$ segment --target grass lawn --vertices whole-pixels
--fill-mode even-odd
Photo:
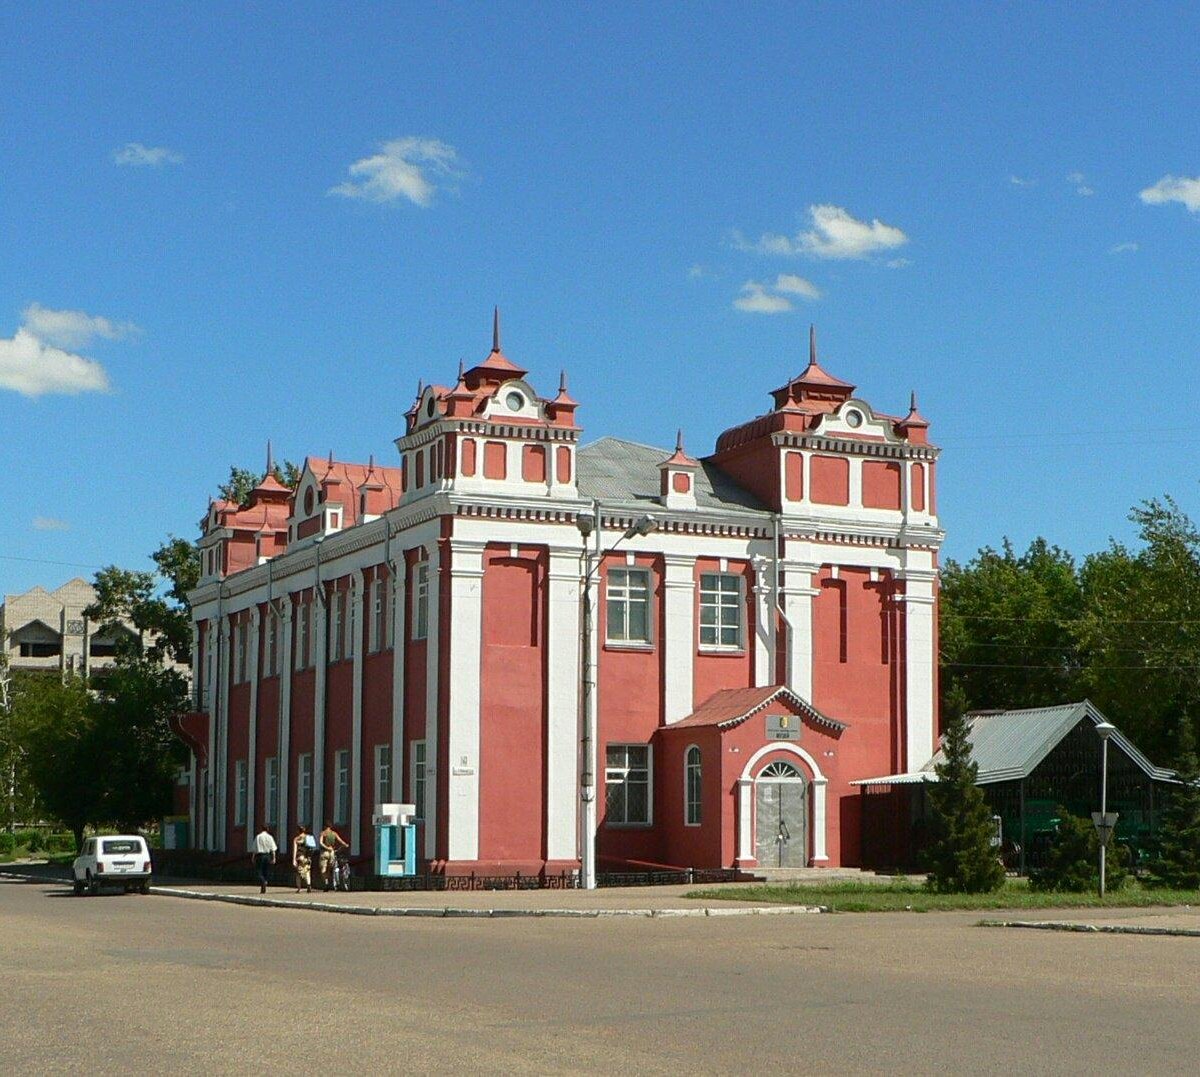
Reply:
[[[1200,905],[1200,891],[1149,890],[1132,881],[1117,891],[1109,891],[1103,901],[1094,893],[1047,893],[1031,891],[1025,880],[1007,880],[1000,890],[990,894],[939,894],[928,891],[920,884],[909,882],[875,884],[850,881],[831,883],[756,884],[741,886],[725,886],[688,892],[687,898],[824,906],[838,912],[912,911],[1068,908],[1081,907],[1131,907]]]

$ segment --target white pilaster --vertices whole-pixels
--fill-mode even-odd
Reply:
[[[852,456],[848,460],[848,478],[849,508],[862,508],[862,486],[863,462],[861,458]]]
[[[448,859],[453,860],[478,860],[479,840],[480,707],[481,703],[480,665],[482,650],[482,595],[484,543],[451,540],[450,599],[448,734]]]
[[[201,822],[197,813],[198,809],[197,784],[199,770],[195,752],[189,752],[189,820],[188,841],[194,847],[199,848],[201,844],[199,829]],[[200,658],[202,653],[199,644],[199,635],[193,622],[191,644],[191,668],[193,680],[193,706],[196,711],[204,710],[204,682],[195,680]]]
[[[813,864],[828,862],[826,847],[826,795],[827,779],[823,777],[817,777],[812,780],[813,800],[813,841],[812,860]]]
[[[429,562],[428,583],[428,605],[426,655],[426,712],[425,847],[426,858],[433,859],[437,857],[437,834],[439,825],[445,825],[438,813],[439,765],[438,738],[439,632],[440,612],[439,608],[440,554],[438,543],[430,542],[427,552]]]
[[[311,610],[311,616],[315,621],[314,660],[314,718],[312,812],[313,828],[322,828],[325,820],[324,791],[326,778],[325,749],[326,687],[328,654],[326,593],[319,580],[314,588],[314,599]]]
[[[772,563],[768,558],[754,557],[753,564],[755,575],[755,584],[753,591],[755,610],[754,666],[755,686],[766,686],[774,683],[775,672],[771,667],[771,659],[774,652],[773,641],[775,617],[773,611],[773,582],[771,578]]]
[[[353,613],[347,613],[348,623],[354,630],[352,668],[352,719],[350,792],[351,802],[351,855],[358,856],[360,852],[362,812],[362,702],[363,656],[367,613],[363,602],[364,590],[364,575],[361,568],[352,573],[348,601],[352,604]]]
[[[805,701],[812,702],[813,694],[813,600],[819,590],[812,585],[813,577],[819,567],[815,565],[785,561],[782,566],[783,578],[783,605],[787,623],[787,667],[786,674],[788,687]]]
[[[246,851],[252,851],[257,819],[255,809],[258,717],[257,713],[259,670],[260,611],[257,606],[250,611],[247,646],[249,650],[247,658],[247,671],[249,679],[249,707],[247,745],[247,791],[245,837]]]
[[[231,637],[229,617],[223,616],[219,620],[217,656],[217,747],[212,766],[215,773],[213,810],[215,833],[212,848],[225,851],[226,845],[228,734],[228,716],[229,668],[231,660],[230,641]]]
[[[695,612],[695,557],[667,553],[664,557],[664,601],[663,624],[664,672],[664,699],[665,721],[669,724],[688,716],[694,710]]]
[[[388,612],[391,619],[391,636],[393,651],[391,731],[392,757],[392,800],[397,803],[405,800],[404,790],[407,772],[406,765],[406,746],[404,736],[405,688],[406,596],[404,561],[403,555],[389,564],[391,595],[391,604]]]
[[[278,721],[279,729],[277,739],[278,773],[277,842],[282,850],[288,838],[288,818],[290,774],[291,693],[293,670],[293,604],[289,596],[282,600],[282,631]]]
[[[934,751],[935,671],[934,638],[934,588],[937,572],[908,569],[904,572],[905,586],[904,602],[906,626],[906,745],[905,768],[910,771],[918,768],[928,761]]]
[[[743,777],[738,781],[738,798],[737,837],[738,841],[737,860],[742,863],[756,860],[753,831],[754,823],[754,783],[751,778]]]
[[[576,845],[578,796],[579,711],[580,645],[580,591],[581,559],[579,549],[551,547],[549,551],[547,645],[546,807],[547,858],[551,860],[573,860],[579,854]]]

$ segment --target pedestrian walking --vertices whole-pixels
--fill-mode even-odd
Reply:
[[[255,850],[253,859],[260,883],[260,893],[266,894],[269,879],[270,867],[275,861],[278,849],[275,839],[265,824],[255,838]]]
[[[296,892],[300,892],[302,884],[311,893],[311,856],[308,841],[310,836],[305,826],[300,825],[292,842],[292,862],[295,870]]]
[[[325,890],[333,889],[333,870],[335,865],[337,848],[349,848],[348,843],[344,841],[334,828],[332,822],[327,820],[319,838],[320,852],[320,871]]]

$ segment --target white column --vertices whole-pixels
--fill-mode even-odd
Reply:
[[[431,541],[427,550],[429,564],[428,581],[428,605],[426,655],[426,715],[425,850],[426,858],[435,859],[437,855],[437,834],[439,825],[446,825],[439,818],[438,806],[439,772],[438,729],[439,646],[439,613],[440,553],[437,541]]]
[[[862,508],[862,478],[863,458],[851,456],[848,460],[848,480],[849,508]]]
[[[479,851],[479,803],[482,613],[482,595],[484,542],[451,541],[450,586],[449,684],[448,715],[448,860],[477,860]]]
[[[216,755],[210,767],[214,772],[214,794],[213,813],[215,834],[212,848],[224,851],[226,847],[226,824],[228,741],[228,705],[231,623],[226,615],[220,618],[218,630],[217,665],[216,673],[217,685],[216,715],[217,736]]]
[[[664,554],[664,604],[663,623],[664,673],[664,700],[665,720],[668,724],[685,718],[694,710],[695,614],[695,557],[684,555]]]
[[[361,829],[362,743],[362,701],[363,659],[366,613],[363,601],[364,589],[364,577],[362,569],[357,569],[352,575],[348,599],[355,611],[347,617],[354,630],[352,668],[352,713],[350,789],[351,803],[351,855],[357,856],[360,852]]]
[[[756,860],[753,836],[754,782],[749,778],[740,778],[738,784],[737,847],[737,863],[742,864]]]
[[[783,566],[783,602],[788,631],[786,676],[788,687],[801,698],[811,703],[813,696],[813,600],[819,592],[811,583],[818,569],[817,565],[784,561]]]
[[[255,807],[257,748],[257,712],[259,669],[258,648],[260,636],[260,609],[256,606],[251,609],[247,634],[249,691],[249,705],[247,747],[247,788],[245,842],[247,851],[252,851],[256,825]]]
[[[327,623],[326,596],[323,586],[318,583],[314,587],[314,600],[311,607],[311,616],[315,620],[314,663],[314,719],[312,813],[313,827],[317,829],[323,827],[325,818],[324,803],[324,791],[326,775],[325,758],[325,734],[327,659]]]
[[[285,847],[289,831],[288,809],[289,805],[290,771],[291,694],[293,670],[293,605],[290,595],[282,599],[282,649],[280,671],[277,749],[278,765],[278,779],[277,841],[281,849]]]
[[[828,858],[826,850],[826,795],[827,779],[823,777],[813,778],[812,784],[813,794],[813,845],[812,860],[814,864],[827,862]]]
[[[198,827],[202,824],[197,815],[198,804],[197,793],[197,782],[199,770],[195,752],[189,752],[190,759],[189,770],[189,821],[188,840],[192,847],[199,848],[201,844]],[[197,680],[197,673],[201,651],[199,645],[199,635],[193,622],[192,629],[191,654],[191,685],[193,693],[193,706],[196,711],[204,710],[204,680]]]
[[[755,608],[754,668],[755,686],[766,686],[775,683],[775,671],[770,667],[773,650],[773,628],[774,624],[772,579],[770,571],[772,563],[768,558],[754,557],[753,564],[755,575],[755,585],[753,589]]]
[[[203,770],[204,785],[202,792],[203,816],[201,820],[201,848],[212,850],[215,832],[214,805],[215,801],[214,786],[216,767],[218,709],[217,705],[219,653],[219,622],[211,618],[207,623],[205,638],[205,708],[209,716],[208,727],[207,763]]]
[[[546,855],[549,860],[574,860],[577,856],[578,763],[580,730],[579,695],[581,666],[580,639],[580,595],[581,555],[579,549],[551,547],[549,553],[547,634],[546,825]]]
[[[935,571],[909,569],[904,571],[906,624],[906,742],[905,769],[911,771],[921,767],[933,755],[935,734],[934,719],[935,706],[934,603]]]
[[[388,611],[391,619],[391,635],[393,650],[391,729],[392,759],[392,802],[403,802],[406,771],[406,746],[404,737],[406,608],[405,561],[402,555],[389,564],[389,583],[391,590],[391,604]]]

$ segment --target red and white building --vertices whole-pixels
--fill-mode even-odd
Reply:
[[[881,413],[819,365],[812,342],[808,367],[773,392],[771,411],[725,430],[706,458],[606,437],[582,447],[574,402],[563,383],[545,398],[501,349],[497,327],[491,352],[450,386],[422,385],[397,439],[398,467],[308,457],[294,493],[268,477],[245,505],[211,503],[199,544],[203,576],[192,597],[198,710],[183,722],[193,753],[192,839],[199,848],[244,852],[264,819],[284,838],[296,825],[332,819],[347,832],[356,855],[370,854],[372,809],[386,800],[417,804],[426,871],[498,874],[568,871],[580,862],[583,541],[577,518],[598,503],[603,553],[594,580],[598,803],[596,837],[600,867],[854,865],[860,860],[860,795],[852,780],[918,769],[936,747],[938,524],[935,506],[936,457],[915,402],[903,418]],[[655,530],[625,536],[648,514]]]

